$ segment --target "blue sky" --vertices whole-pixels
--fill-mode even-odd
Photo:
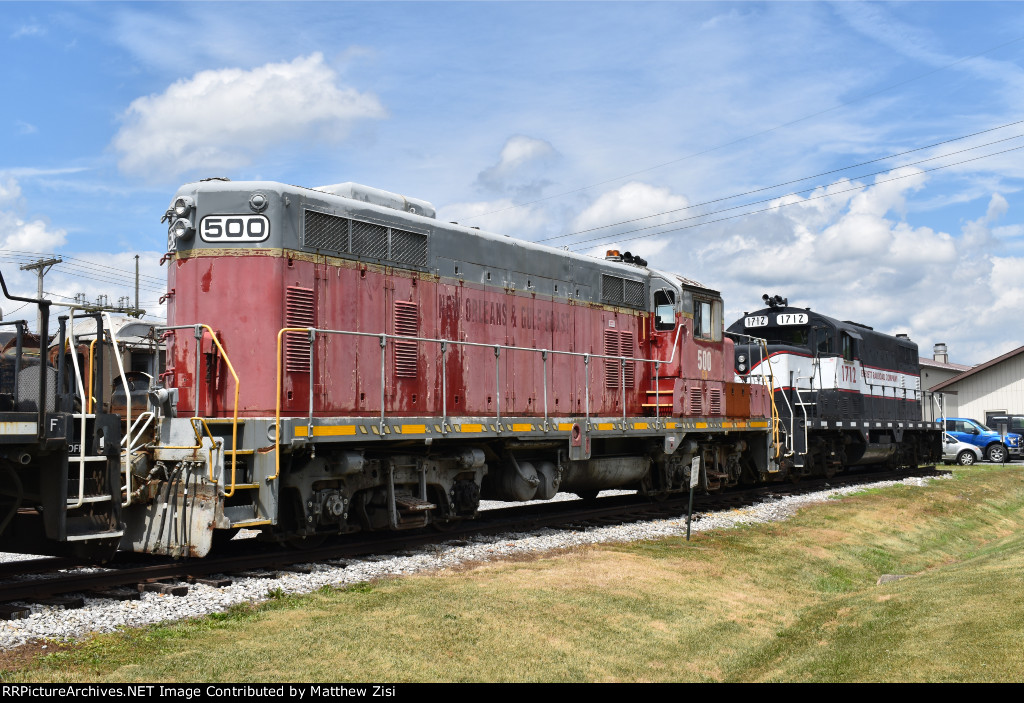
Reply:
[[[353,181],[432,201],[443,218],[595,253],[615,244],[724,292],[728,319],[757,307],[764,291],[788,296],[791,302],[890,332],[908,332],[927,356],[934,342],[947,342],[954,362],[978,363],[1024,343],[1020,317],[1024,309],[1024,150],[990,155],[1024,145],[1024,124],[900,156],[905,151],[1024,120],[1024,13],[1017,3],[112,3],[3,3],[0,58],[5,98],[0,104],[0,269],[17,291],[34,291],[34,278],[17,266],[42,254],[66,257],[45,279],[53,298],[130,295],[135,253],[142,254],[142,306],[160,316],[162,214],[179,184],[206,176],[276,180],[307,186]],[[654,235],[630,241],[627,229],[699,215],[703,217],[638,233]],[[884,157],[888,160],[773,188],[778,184]],[[755,195],[658,215],[757,189]],[[706,224],[699,222],[765,209],[769,211]],[[2,300],[5,318],[25,314]],[[548,239],[596,227],[586,235]],[[655,215],[631,226],[615,223]]]

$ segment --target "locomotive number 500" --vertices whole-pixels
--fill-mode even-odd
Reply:
[[[698,370],[703,371],[707,371],[711,370],[711,350],[697,350],[697,362]]]
[[[264,215],[212,215],[203,218],[200,230],[201,239],[208,242],[238,241],[253,242],[266,240],[269,235],[269,221]]]

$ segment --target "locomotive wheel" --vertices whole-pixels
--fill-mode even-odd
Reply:
[[[962,450],[957,456],[956,460],[958,464],[966,466],[973,465],[976,461],[974,453],[968,450]]]

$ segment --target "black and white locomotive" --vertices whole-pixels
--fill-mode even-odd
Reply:
[[[763,295],[766,307],[746,314],[727,329],[736,342],[734,363],[737,376],[745,381],[770,384],[778,418],[774,439],[783,468],[791,475],[831,474],[850,466],[876,464],[903,466],[938,460],[942,453],[935,425],[921,420],[925,398],[921,388],[918,346],[905,335],[890,336],[856,322],[838,320],[805,308],[789,306],[786,298]]]

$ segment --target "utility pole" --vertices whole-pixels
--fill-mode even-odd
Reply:
[[[139,310],[139,255],[135,254],[135,313],[132,315],[136,317],[141,317]]]
[[[52,266],[62,262],[62,258],[57,257],[48,259],[41,259],[31,264],[27,264],[20,266],[20,270],[36,270],[38,278],[37,299],[42,299],[43,295],[43,284],[45,273],[49,271]],[[42,311],[40,307],[37,317],[37,333],[42,335]],[[41,344],[45,345],[48,340],[41,339]]]

